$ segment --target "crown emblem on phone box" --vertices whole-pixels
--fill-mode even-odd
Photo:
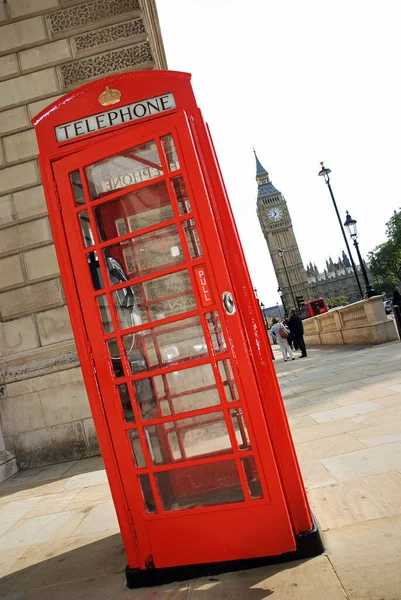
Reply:
[[[107,106],[115,104],[120,101],[121,97],[121,93],[119,90],[111,88],[108,86],[106,86],[105,90],[100,94],[98,99],[100,104],[103,106]]]

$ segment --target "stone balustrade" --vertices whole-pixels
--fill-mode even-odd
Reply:
[[[393,319],[388,318],[384,309],[382,296],[377,296],[343,307],[335,309],[321,315],[303,321],[304,329],[304,338],[307,345],[327,345],[359,344],[368,345],[385,343],[399,339]]]

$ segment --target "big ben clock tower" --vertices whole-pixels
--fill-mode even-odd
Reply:
[[[263,167],[255,153],[256,165],[256,180],[258,185],[257,212],[261,227],[268,246],[277,280],[283,294],[283,303],[286,308],[297,307],[296,297],[302,296],[305,300],[309,300],[309,292],[307,275],[304,268],[292,225],[291,219],[284,196],[274,186],[270,180],[268,172]]]

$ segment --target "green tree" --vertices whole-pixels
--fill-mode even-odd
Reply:
[[[394,213],[386,225],[386,229],[387,241],[379,245],[372,251],[368,254],[370,272],[375,282],[375,286],[379,287],[379,290],[387,295],[391,295],[394,289],[399,289],[401,281],[401,211]]]
[[[344,295],[341,295],[337,297],[327,298],[325,299],[327,306],[335,307],[340,306],[344,306],[348,304],[348,297]]]

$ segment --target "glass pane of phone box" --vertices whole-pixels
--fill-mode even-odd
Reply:
[[[91,198],[96,199],[117,189],[127,187],[139,183],[145,182],[163,175],[160,159],[155,141],[150,141],[105,159],[89,166],[85,170],[88,182]]]
[[[155,473],[156,480],[164,511],[170,511],[237,502],[244,502],[244,497],[235,460],[228,460],[223,462],[204,464],[184,467],[176,470],[159,472]]]
[[[110,257],[116,259],[119,264],[123,266],[126,276],[130,279],[162,270],[175,265],[182,264],[185,260],[179,234],[176,225],[172,225],[139,236],[133,239],[123,241],[107,247],[104,251],[105,260]]]
[[[132,192],[124,194],[113,200],[104,202],[94,208],[95,219],[97,223],[100,240],[104,242],[126,234],[130,232],[135,232],[160,223],[167,220],[172,219],[174,215],[167,187],[165,182],[161,182]]]

